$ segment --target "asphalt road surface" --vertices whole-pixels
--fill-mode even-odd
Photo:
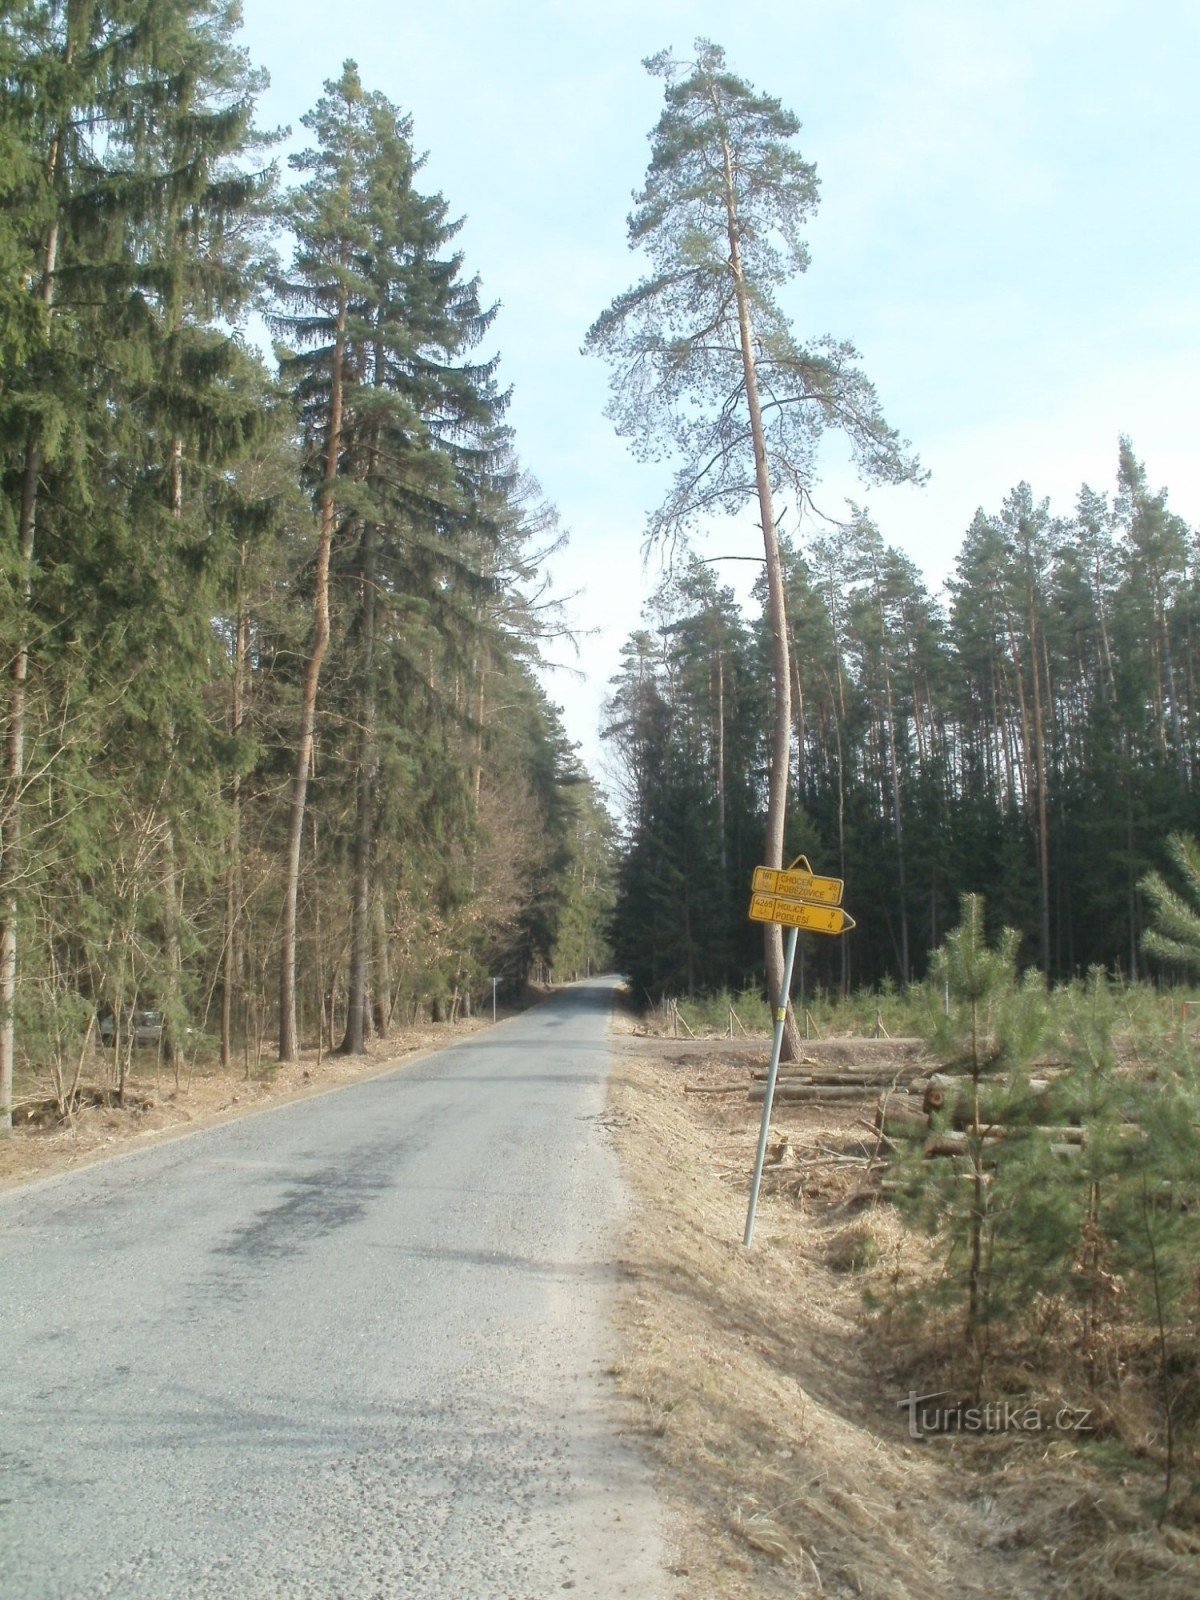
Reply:
[[[567,1593],[652,1600],[663,1591],[663,1553],[649,1477],[621,1429],[605,1366],[611,1355],[614,1231],[622,1200],[616,1161],[602,1127],[612,985],[603,979],[391,1074],[0,1195],[0,1594],[7,1600],[401,1600],[544,1600]]]

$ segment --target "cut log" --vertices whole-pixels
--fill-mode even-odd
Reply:
[[[904,1099],[889,1099],[886,1105],[877,1106],[874,1126],[877,1131],[904,1136],[916,1137],[928,1130],[930,1117],[920,1109],[918,1104],[907,1104]]]
[[[846,1085],[801,1085],[776,1082],[775,1102],[817,1103],[850,1100],[864,1101],[873,1098],[877,1092],[877,1085],[850,1086]],[[750,1085],[747,1098],[752,1102],[760,1102],[765,1099],[766,1083]]]
[[[969,1156],[977,1144],[993,1147],[988,1160],[994,1165],[996,1159],[994,1147],[1007,1137],[1009,1131],[1001,1127],[990,1127],[983,1130],[981,1136],[962,1130],[945,1130],[932,1134],[925,1143],[924,1154],[926,1158]],[[1082,1155],[1082,1143],[1059,1140],[1050,1143],[1049,1148],[1052,1153],[1066,1160]]]
[[[822,1070],[807,1071],[780,1070],[776,1081],[804,1085],[854,1086],[859,1085],[878,1088],[886,1088],[904,1081],[893,1071],[865,1070],[861,1072],[848,1070]],[[752,1072],[752,1079],[763,1082],[768,1076],[767,1070],[759,1069]]]
[[[965,1156],[970,1154],[972,1146],[967,1134],[959,1131],[942,1131],[933,1134],[926,1140],[923,1151],[925,1158]]]
[[[799,1057],[795,1061],[779,1066],[778,1075],[781,1079],[786,1076],[807,1079],[820,1065],[806,1057]],[[753,1070],[752,1077],[756,1079],[764,1079],[768,1076],[769,1068],[760,1067]]]
[[[1060,1142],[1081,1145],[1086,1144],[1087,1130],[1078,1126],[1057,1126],[1037,1124],[1030,1124],[1012,1128],[996,1124],[968,1125],[962,1131],[966,1134],[976,1134],[988,1139],[1008,1139],[1030,1135],[1055,1139]]]
[[[974,1120],[976,1100],[974,1086],[969,1078],[932,1073],[923,1097],[923,1106],[926,1111],[943,1110],[956,1125]],[[1051,1084],[1047,1079],[1029,1079],[1019,1096],[1004,1083],[988,1079],[980,1083],[978,1093],[979,1110],[983,1117],[1000,1119],[999,1113],[1016,1104],[1029,1105],[1049,1111]]]

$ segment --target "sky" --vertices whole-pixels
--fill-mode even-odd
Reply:
[[[670,466],[636,463],[605,417],[607,368],[579,351],[588,326],[641,272],[626,244],[625,221],[644,174],[662,89],[640,63],[665,47],[683,56],[699,34],[725,46],[730,67],[801,118],[800,151],[817,166],[822,202],[807,230],[812,265],[784,296],[797,335],[852,339],[893,426],[912,442],[930,476],[924,488],[864,489],[835,450],[828,453],[812,498],[830,516],[844,515],[847,497],[867,505],[880,529],[940,587],[978,506],[992,512],[1022,479],[1067,515],[1082,483],[1110,489],[1123,432],[1177,512],[1200,528],[1200,288],[1200,93],[1200,9],[1188,0],[989,0],[744,0],[738,5],[668,0],[449,0],[421,8],[372,0],[244,0],[244,46],[272,78],[260,105],[262,126],[291,125],[290,150],[305,141],[300,119],[349,56],[365,81],[413,117],[415,147],[428,153],[422,186],[440,191],[464,222],[458,244],[498,311],[487,349],[499,351],[518,453],[558,510],[570,544],[549,566],[579,635],[577,652],[557,643],[544,682],[584,760],[603,779],[602,702],[625,642],[661,572],[642,558],[646,517],[667,489]],[[761,538],[751,521],[714,530],[696,546],[700,555],[755,554]],[[756,567],[735,561],[716,570],[743,591]]]

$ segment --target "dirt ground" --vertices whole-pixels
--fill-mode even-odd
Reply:
[[[110,1157],[115,1154],[291,1101],[319,1094],[390,1071],[420,1055],[456,1043],[491,1025],[490,1014],[450,1024],[427,1024],[393,1030],[386,1039],[370,1041],[365,1056],[347,1057],[305,1050],[297,1063],[282,1065],[266,1059],[249,1078],[243,1068],[226,1073],[212,1063],[181,1070],[177,1086],[174,1072],[160,1065],[151,1050],[135,1051],[132,1075],[127,1079],[124,1105],[115,1105],[110,1059],[97,1048],[85,1069],[82,1103],[70,1121],[62,1122],[54,1113],[49,1084],[21,1084],[11,1137],[0,1140],[0,1188],[7,1188]],[[536,1004],[550,991],[530,988],[525,1003]],[[525,1007],[500,1007],[500,1021]]]
[[[884,1288],[900,1253],[919,1249],[890,1205],[870,1196],[869,1162],[877,1144],[857,1105],[779,1107],[771,1126],[784,1163],[766,1177],[753,1249],[741,1244],[761,1106],[745,1099],[751,1069],[765,1065],[766,1043],[661,1039],[640,1036],[624,1021],[609,1116],[637,1200],[626,1243],[619,1384],[636,1408],[673,1517],[681,1594],[705,1600],[766,1600],[824,1595],[916,1600],[1004,1596],[1017,1600],[1183,1600],[1200,1594],[1200,1540],[1169,1526],[1160,1535],[1145,1511],[1146,1480],[1111,1475],[1068,1434],[947,1435],[912,1440],[904,1401],[913,1377],[897,1370],[888,1347],[862,1310],[864,1286]],[[687,1094],[684,1086],[732,1093]]]

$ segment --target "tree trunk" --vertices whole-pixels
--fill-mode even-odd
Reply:
[[[717,718],[716,763],[720,869],[723,876],[727,871],[726,806],[725,783],[725,706],[724,653],[718,643],[716,665],[717,687]]]
[[[790,634],[790,649],[794,695],[797,755],[797,792],[799,800],[803,805],[807,794],[807,780],[806,761],[807,735],[806,712],[799,658],[799,653],[794,630]]]
[[[292,787],[285,866],[285,887],[281,944],[279,1010],[279,1061],[292,1062],[299,1058],[296,1013],[296,959],[298,894],[302,838],[308,781],[311,768],[317,697],[321,668],[330,638],[329,588],[330,554],[336,515],[336,483],[341,447],[346,308],[346,289],[340,293],[331,379],[330,406],[325,462],[325,478],[321,493],[321,521],[316,557],[313,640],[303,680],[301,718]]]
[[[364,524],[361,539],[362,692],[357,781],[356,827],[354,844],[350,955],[345,1033],[338,1052],[342,1054],[363,1054],[370,1020],[367,1009],[370,944],[370,869],[373,813],[373,775],[376,713],[374,671],[375,625],[375,526],[369,521]]]
[[[782,867],[791,740],[791,682],[785,595],[756,372],[750,304],[741,264],[740,231],[731,154],[727,141],[722,139],[730,265],[738,310],[739,338],[755,465],[755,478],[763,537],[768,588],[768,618],[772,641],[773,721],[764,861],[767,867]],[[776,924],[764,924],[764,945],[768,999],[773,1007],[788,998],[782,995],[784,968],[782,929]],[[799,1054],[800,1039],[794,1016],[788,1002],[781,1059],[792,1060]]]
[[[907,986],[910,974],[909,939],[905,849],[904,842],[901,792],[895,732],[895,715],[890,656],[887,646],[887,622],[877,560],[872,558],[876,602],[881,632],[881,659],[883,670],[887,727],[886,743],[890,772],[890,785],[892,793],[894,832],[897,850],[900,933],[901,982]]]
[[[21,810],[23,798],[26,692],[28,673],[28,635],[27,614],[32,598],[32,569],[36,515],[36,494],[40,455],[35,439],[28,444],[19,521],[19,554],[22,596],[26,617],[22,618],[18,645],[11,670],[12,687],[6,745],[7,770],[2,814],[0,818],[0,937],[0,1131],[12,1129],[18,906],[15,886],[19,873],[18,859],[21,836]]]
[[[225,1070],[232,1069],[232,1038],[233,1006],[239,971],[238,948],[238,909],[240,897],[240,809],[241,787],[240,775],[235,771],[230,785],[230,825],[225,890],[225,916],[221,1018],[221,1063]],[[236,741],[243,729],[245,717],[244,677],[249,654],[249,625],[241,581],[246,555],[244,543],[239,550],[239,573],[230,728]]]
[[[181,907],[176,855],[175,828],[170,816],[163,818],[165,840],[163,886],[164,921],[163,927],[165,951],[167,959],[167,1002],[164,1008],[164,1023],[161,1046],[163,1060],[170,1067],[177,1068],[181,1057],[181,1041],[178,1034],[177,1020],[181,1013],[182,1001],[182,957],[179,930]]]
[[[18,523],[19,586],[24,609],[11,670],[12,687],[5,749],[7,769],[0,821],[0,1070],[0,1132],[11,1131],[15,1045],[15,1008],[18,952],[17,937],[18,902],[15,887],[18,878],[24,774],[26,704],[29,657],[28,612],[31,604],[37,506],[42,462],[41,444],[36,428],[31,428],[26,448]],[[47,318],[47,333],[55,299],[55,277],[59,239],[59,220],[55,214],[46,235],[40,296]],[[60,130],[52,141],[47,162],[48,179],[52,190],[57,180],[65,130]],[[69,37],[63,61],[69,68],[74,54],[74,41]]]
[[[1048,818],[1048,783],[1041,676],[1036,633],[1036,619],[1033,584],[1031,574],[1028,580],[1029,625],[1036,770],[1036,791],[1040,904],[1040,920],[1043,976],[1049,981],[1051,970],[1049,861]]]
[[[377,892],[374,898],[372,922],[375,946],[375,962],[376,984],[374,998],[374,1012],[375,1032],[382,1039],[390,1030],[395,1003],[390,963],[388,931],[382,895]]]
[[[836,701],[831,695],[831,710],[835,733],[835,748],[838,774],[837,789],[838,874],[844,881],[846,875],[845,812],[846,792],[843,730],[846,724],[845,686],[842,662],[839,617],[833,557],[830,552],[828,571],[829,576],[827,589],[837,687]],[[842,998],[846,997],[849,987],[848,947],[843,937],[838,940],[840,964],[839,990]]]

